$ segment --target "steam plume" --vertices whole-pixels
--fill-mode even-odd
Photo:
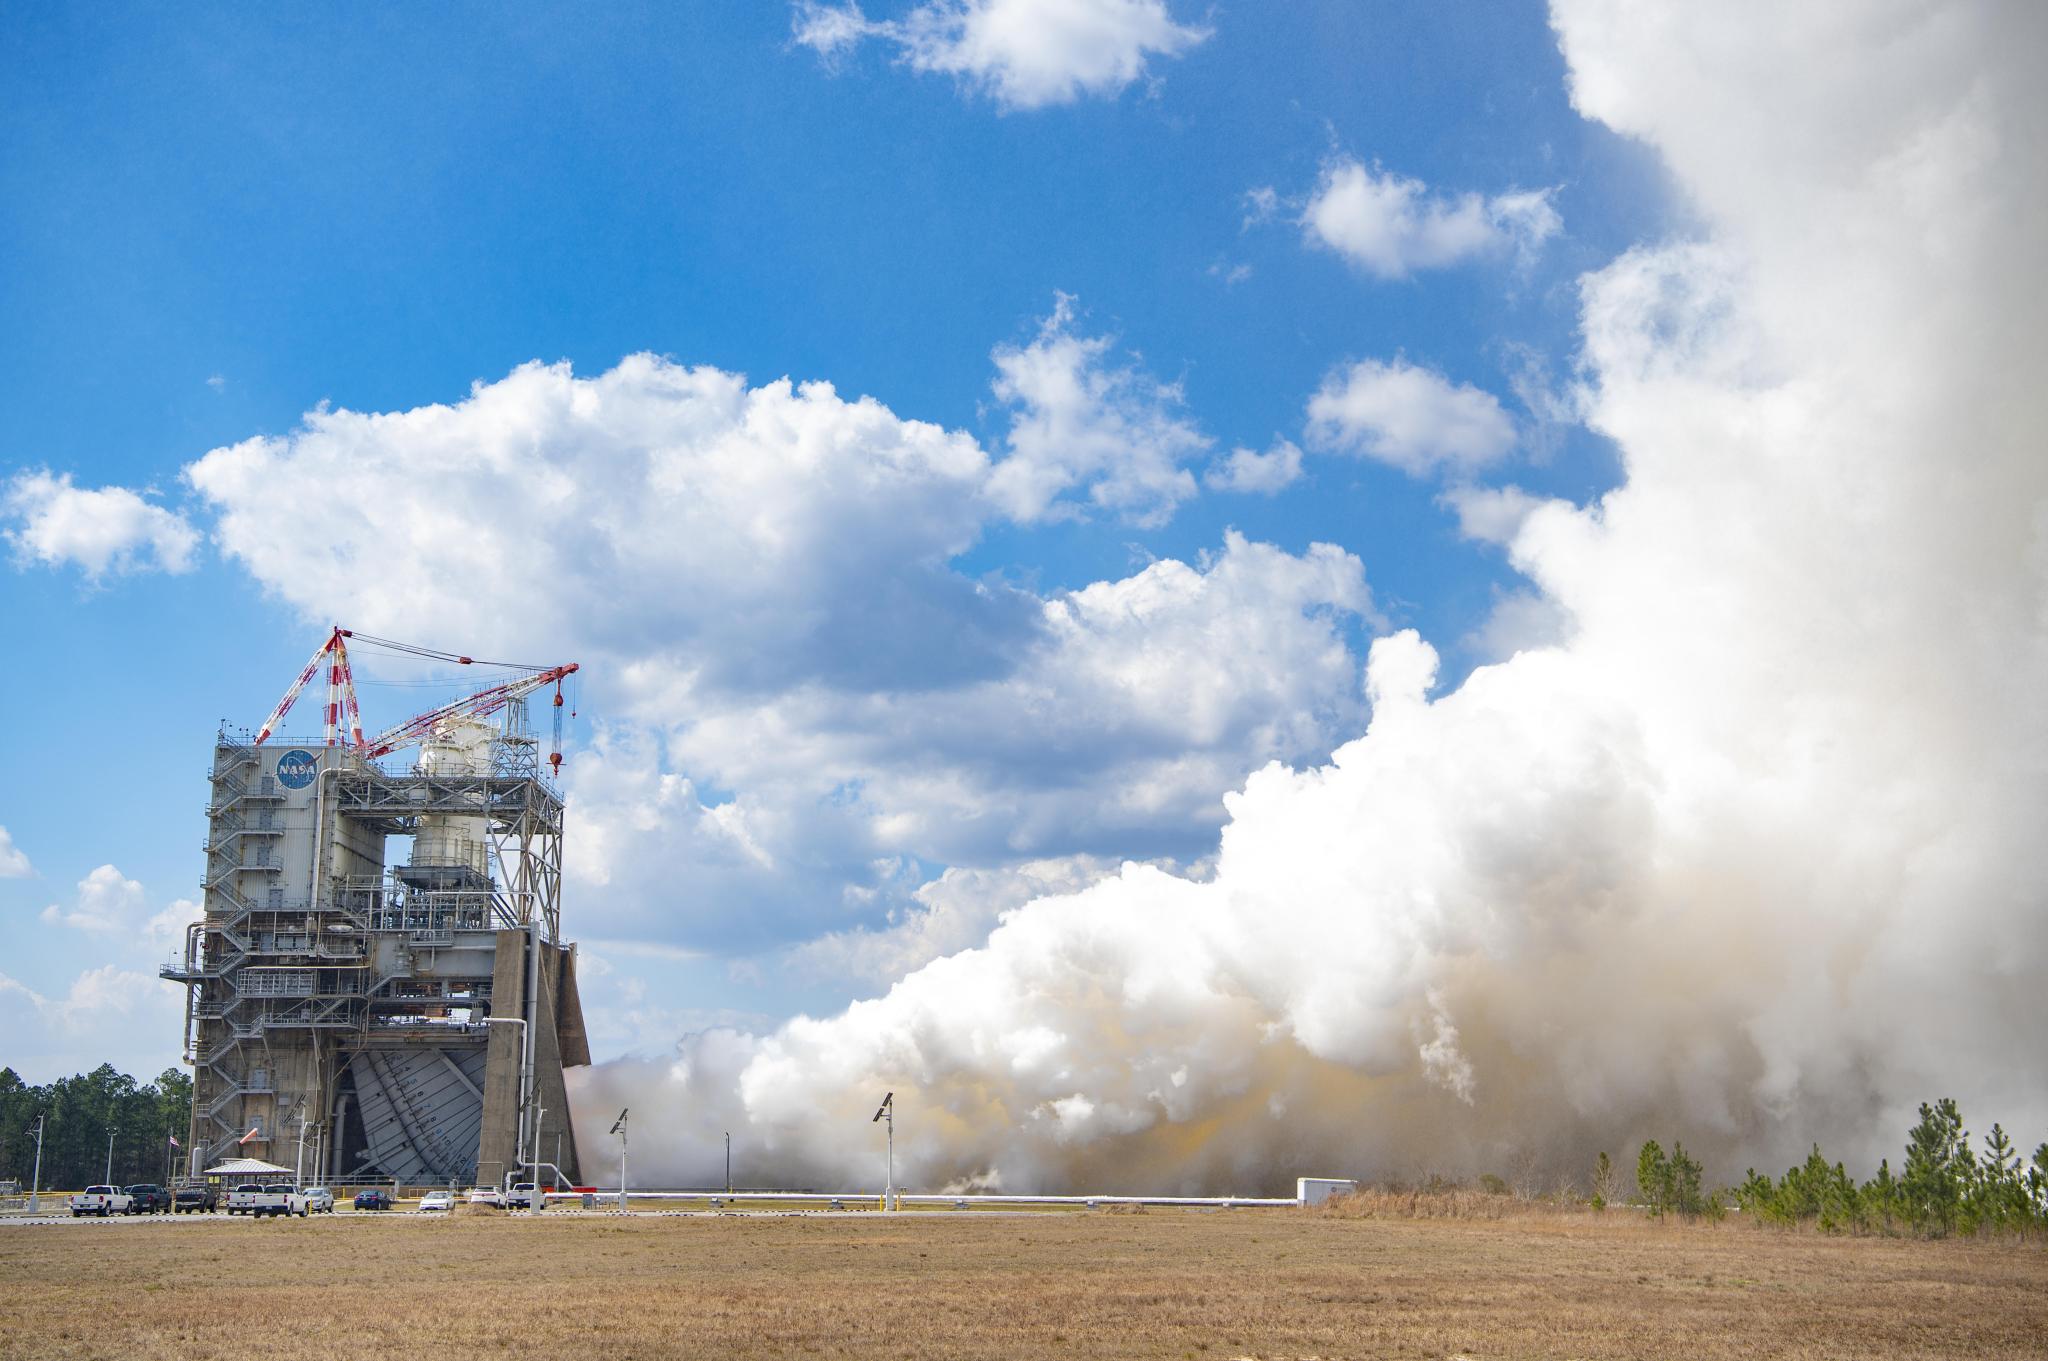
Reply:
[[[610,1064],[581,1084],[584,1109],[660,1106],[661,1144],[634,1151],[649,1179],[711,1180],[731,1128],[749,1181],[868,1184],[879,1176],[864,1121],[882,1090],[899,1091],[899,1164],[916,1186],[979,1180],[1017,1188],[1267,1189],[1292,1174],[1558,1169],[1651,1132],[1699,1147],[1716,1176],[1789,1162],[1815,1137],[1854,1163],[1893,1154],[1914,1102],[1944,1093],[2014,1128],[2048,1134],[2042,1000],[2048,981],[2048,458],[2043,455],[2043,86],[2028,67],[2048,35],[2048,10],[2029,5],[1685,6],[1660,14],[1613,0],[1558,0],[1553,11],[1580,112],[1654,145],[1706,224],[1704,239],[1632,251],[1582,282],[1584,416],[1623,450],[1626,484],[1593,507],[1533,504],[1508,551],[1568,627],[1564,642],[1481,670],[1434,698],[1435,652],[1413,632],[1379,639],[1369,657],[1372,725],[1317,770],[1265,769],[1232,798],[1213,878],[1198,883],[1141,867],[1010,913],[984,946],[928,963],[879,998],[760,1037],[719,1031],[689,1037],[672,1062]]]

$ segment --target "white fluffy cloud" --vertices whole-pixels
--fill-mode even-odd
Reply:
[[[1339,254],[1356,267],[1383,279],[1400,279],[1420,270],[1443,267],[1479,256],[1513,253],[1525,263],[1562,225],[1546,191],[1514,191],[1486,198],[1472,191],[1450,199],[1432,195],[1424,182],[1377,169],[1346,157],[1329,162],[1299,219],[1310,242]],[[1278,197],[1268,189],[1258,197],[1270,213]]]
[[[14,843],[10,833],[4,826],[0,826],[0,878],[17,878],[28,877],[33,871],[29,858]]]
[[[1160,383],[1138,368],[1107,362],[1111,344],[1107,338],[1075,335],[1073,301],[1063,295],[1031,344],[997,349],[995,395],[1015,409],[1008,456],[990,478],[990,494],[1010,517],[1024,523],[1077,511],[1062,495],[1084,485],[1094,503],[1141,525],[1158,525],[1197,489],[1183,462],[1207,450],[1209,442],[1180,412],[1182,395],[1177,387]]]
[[[1184,855],[1218,825],[1221,793],[1267,759],[1310,759],[1364,712],[1351,632],[1373,609],[1359,560],[1326,545],[1293,555],[1231,535],[1209,558],[1153,563],[1125,579],[1043,594],[959,574],[950,564],[991,523],[1077,514],[1083,505],[1151,520],[1195,485],[1179,459],[1205,447],[1168,388],[1112,358],[1107,343],[1075,335],[1066,300],[1028,345],[998,350],[996,391],[1013,415],[1004,456],[992,460],[976,441],[813,384],[764,383],[638,356],[595,378],[531,364],[453,404],[386,414],[317,410],[297,432],[214,450],[186,472],[218,514],[218,542],[272,591],[309,614],[387,636],[456,640],[476,654],[578,658],[608,725],[567,767],[579,833],[567,873],[601,892],[579,930],[748,949],[885,919],[938,866],[992,867],[1083,854]],[[315,543],[292,527],[317,513],[327,530]],[[480,608],[479,591],[520,609]],[[332,505],[338,481],[359,493]]]
[[[1268,495],[1275,495],[1301,477],[1302,451],[1290,441],[1279,439],[1265,452],[1242,447],[1234,448],[1229,455],[1212,466],[1204,475],[1204,484],[1213,490]]]
[[[599,863],[614,867],[595,929],[609,935],[693,931],[700,940],[789,937],[909,909],[916,884],[899,857],[958,866],[992,866],[1076,854],[1178,855],[1210,834],[1222,815],[1218,796],[1246,771],[1279,754],[1314,752],[1365,711],[1347,628],[1373,611],[1358,559],[1326,545],[1296,556],[1231,535],[1220,553],[1193,565],[1164,560],[1132,576],[1039,601],[1037,627],[1004,673],[945,688],[866,691],[805,684],[768,694],[715,692],[669,665],[636,666],[621,688],[619,707],[661,738],[609,739],[572,763],[570,785],[581,836],[569,873],[590,876]],[[663,892],[679,862],[694,866],[690,894]],[[734,796],[712,806],[679,769]]]
[[[181,898],[152,913],[143,884],[124,875],[112,864],[102,864],[77,883],[75,897],[70,905],[49,904],[40,914],[43,922],[100,935],[120,937],[124,943],[157,948],[174,945],[182,940],[185,926],[200,915],[199,905]]]
[[[950,75],[1010,111],[1073,103],[1084,97],[1113,97],[1145,75],[1153,59],[1177,56],[1205,40],[1208,30],[1175,22],[1164,0],[925,0],[894,20],[870,20],[856,3],[828,4],[803,0],[794,7],[794,39],[832,61],[872,36],[894,45],[911,69]]]
[[[1254,1189],[1311,1168],[1359,1172],[1481,1171],[1530,1154],[1561,1170],[1646,1136],[1683,1137],[1721,1178],[1799,1158],[1813,1138],[1858,1168],[1896,1150],[1917,1101],[1953,1094],[1976,1119],[2048,1129],[2038,1007],[2048,967],[2041,826],[2048,810],[2048,490],[2039,328],[2048,280],[2034,236],[2047,196],[2048,91],[2033,68],[2048,14],[2019,6],[1783,8],[1759,3],[1653,11],[1615,0],[1558,0],[1554,12],[1579,109],[1659,149],[1711,239],[1631,251],[1583,282],[1585,416],[1621,448],[1627,482],[1594,507],[1471,502],[1474,531],[1497,535],[1571,633],[1435,693],[1436,653],[1411,633],[1372,646],[1370,727],[1318,768],[1260,770],[1232,799],[1212,878],[1140,868],[1010,911],[984,946],[936,959],[875,1000],[758,1036],[716,1030],[689,1039],[672,1062],[600,1068],[578,1083],[593,1110],[629,1090],[667,1137],[644,1152],[650,1175],[701,1180],[717,1129],[744,1129],[763,1175],[834,1181],[872,1175],[839,1134],[890,1087],[919,1136],[898,1151],[908,1184]]]
[[[178,574],[191,569],[200,535],[182,515],[152,504],[136,492],[124,487],[78,488],[70,475],[35,471],[16,474],[0,497],[0,515],[15,524],[3,533],[19,563],[78,567],[90,578],[156,569]]]
[[[173,1041],[180,1031],[184,989],[143,972],[108,964],[80,972],[59,995],[45,995],[0,972],[0,1033],[8,1038],[4,1062],[33,1084],[92,1070],[110,1061],[121,1071],[147,1077],[172,1065],[176,1057]]]
[[[143,884],[123,876],[113,864],[102,864],[77,883],[75,901],[68,907],[50,903],[41,913],[43,922],[105,934],[126,930],[138,925],[145,911],[146,899]]]
[[[1026,862],[996,869],[951,868],[915,889],[909,901],[889,913],[886,926],[829,932],[792,951],[794,963],[818,976],[884,987],[936,959],[982,945],[1004,914],[1042,897],[1074,893],[1118,872],[1117,863],[1101,857],[1084,855]],[[681,1031],[667,1036],[671,1044]]]
[[[1438,372],[1397,359],[1390,362],[1364,360],[1332,371],[1308,403],[1305,437],[1311,448],[1323,453],[1345,453],[1377,459],[1416,477],[1441,469],[1468,475],[1501,458],[1515,446],[1515,425],[1492,395],[1468,384],[1454,384]]]

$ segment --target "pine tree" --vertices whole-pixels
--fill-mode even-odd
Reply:
[[[1985,1137],[1985,1154],[1976,1164],[1971,1193],[1975,1223],[2000,1230],[2024,1231],[2031,1211],[2021,1172],[2021,1155],[1998,1123],[1994,1123],[1991,1133]]]
[[[1661,1216],[1671,1204],[1672,1176],[1671,1166],[1659,1144],[1653,1139],[1644,1143],[1639,1152],[1636,1177],[1639,1194],[1651,1216]]]
[[[1881,1160],[1877,1176],[1864,1186],[1862,1195],[1869,1214],[1879,1231],[1891,1232],[1899,1215],[1899,1184],[1890,1172],[1887,1160]]]
[[[1703,1170],[1700,1163],[1687,1155],[1680,1143],[1675,1142],[1669,1161],[1669,1183],[1668,1202],[1683,1218],[1691,1219],[1705,1212],[1708,1205],[1702,1189]]]
[[[1901,1202],[1908,1224],[1931,1236],[1944,1236],[1956,1229],[1962,1205],[1963,1180],[1968,1158],[1967,1136],[1954,1101],[1945,1097],[1932,1106],[1922,1102],[1919,1122],[1909,1134],[1906,1162],[1900,1184]]]
[[[1742,1212],[1758,1226],[1765,1222],[1785,1222],[1778,1200],[1777,1187],[1771,1179],[1749,1168],[1743,1181],[1735,1190],[1735,1199]]]

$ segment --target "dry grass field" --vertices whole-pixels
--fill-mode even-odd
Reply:
[[[272,1361],[406,1355],[618,1361],[663,1357],[1031,1358],[1036,1357],[1305,1358],[2048,1357],[2048,1254],[2035,1245],[1826,1239],[1729,1225],[1680,1227],[1586,1217],[1479,1222],[1352,1218],[1285,1210],[1214,1213],[682,1218],[463,1218],[0,1227],[0,1356],[140,1358],[265,1357]]]

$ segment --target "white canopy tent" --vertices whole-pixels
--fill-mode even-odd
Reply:
[[[260,1159],[248,1158],[232,1158],[205,1169],[202,1175],[224,1177],[290,1175],[294,1169],[279,1166]]]

